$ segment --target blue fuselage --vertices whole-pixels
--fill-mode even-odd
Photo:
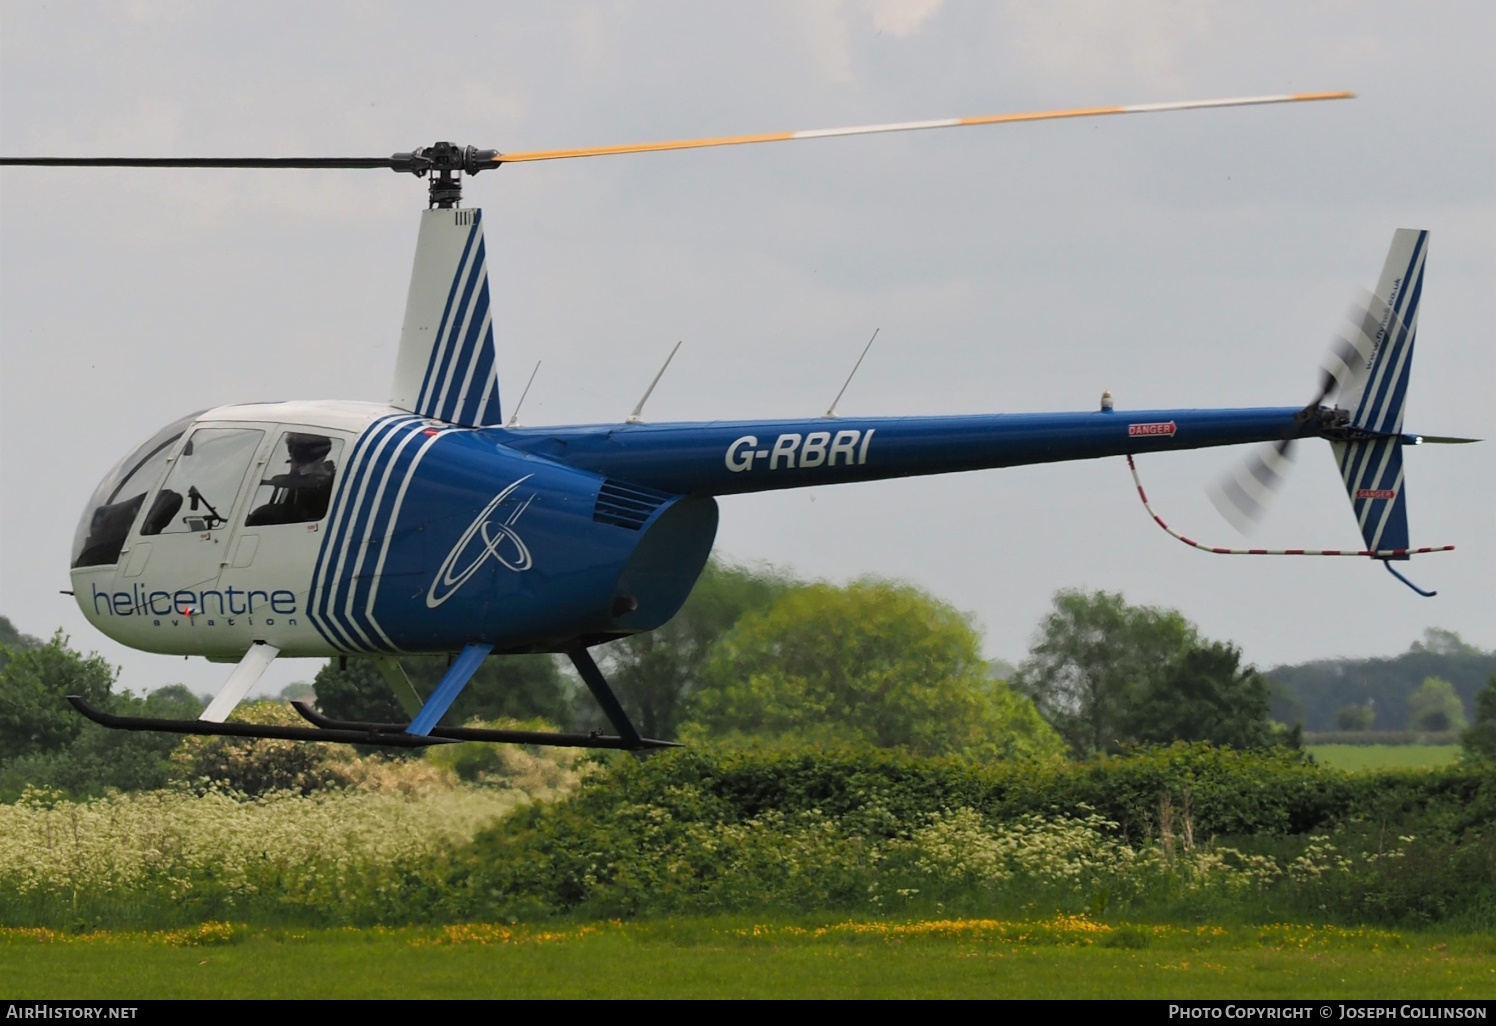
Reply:
[[[1199,410],[605,425],[551,428],[464,428],[374,404],[288,404],[229,406],[181,421],[142,447],[157,463],[127,458],[116,472],[135,484],[105,483],[81,522],[72,576],[79,605],[92,623],[126,644],[153,651],[235,658],[260,640],[291,656],[343,652],[452,652],[477,643],[502,651],[561,650],[659,627],[679,610],[710,553],[719,517],[714,496],[1148,452],[1250,443],[1320,431],[1295,408]],[[312,472],[286,469],[290,444],[319,452]]]

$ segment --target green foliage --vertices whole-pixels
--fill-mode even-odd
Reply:
[[[107,706],[115,671],[98,655],[84,657],[67,647],[67,639],[59,630],[46,644],[21,650],[8,650],[9,659],[0,670],[0,764],[16,758],[59,751],[78,737],[86,722],[65,699],[66,694],[78,694],[97,706]]]
[[[1053,611],[1043,621],[1029,656],[1020,668],[1015,681],[1079,756],[1118,751],[1127,744],[1198,740],[1249,748],[1296,740],[1284,737],[1269,721],[1270,685],[1253,667],[1241,665],[1241,651],[1233,645],[1201,639],[1195,626],[1176,611],[1129,605],[1119,593],[1062,591],[1055,595]]]
[[[1496,651],[1484,652],[1450,632],[1429,628],[1421,641],[1414,642],[1406,653],[1390,658],[1320,660],[1299,665],[1276,667],[1266,672],[1276,685],[1272,716],[1282,722],[1301,722],[1307,732],[1333,731],[1337,712],[1346,705],[1376,705],[1378,730],[1397,731],[1416,729],[1408,718],[1408,698],[1428,676],[1450,681],[1464,705],[1473,707],[1474,698],[1496,667]]]
[[[931,754],[963,754],[985,757],[1055,757],[1063,747],[1027,701],[990,676],[979,649],[979,638],[964,615],[911,586],[867,578],[844,587],[819,584],[789,588],[764,610],[747,613],[715,647],[690,707],[693,719],[710,733],[860,742]]]
[[[747,613],[764,609],[793,584],[787,576],[770,568],[737,566],[714,557],[706,566],[681,610],[663,628],[614,641],[603,650],[602,667],[627,713],[644,736],[666,739],[677,737],[689,694],[702,684],[703,671],[714,644]],[[609,727],[599,712],[583,716],[587,726]]]
[[[457,784],[422,761],[349,760],[347,767],[375,769],[347,787],[246,797],[219,789],[140,792],[75,803],[35,792],[0,810],[0,925],[173,925],[227,917],[239,922],[369,923],[498,921],[713,913],[1040,916],[1049,914],[1136,915],[1175,921],[1457,923],[1489,931],[1496,920],[1496,776],[1477,766],[1416,773],[1343,774],[1279,748],[1246,752],[1184,743],[1073,763],[1026,764],[923,757],[869,746],[790,752],[707,749],[601,760],[569,798],[519,805],[575,787],[573,767],[510,767],[535,779],[524,789]]]
[[[48,642],[17,651],[0,669],[0,799],[13,800],[30,785],[51,789],[75,796],[99,795],[108,788],[135,789],[163,787],[169,780],[168,756],[179,739],[174,735],[108,730],[87,721],[65,701],[66,694],[80,694],[93,704],[117,714],[169,718],[194,718],[203,707],[184,685],[173,685],[142,696],[111,693],[114,670],[97,655],[83,656],[67,647],[67,639],[59,633]]]
[[[1463,706],[1451,682],[1435,677],[1428,677],[1408,699],[1409,723],[1413,729],[1434,732],[1439,732],[1464,729],[1467,723]]]
[[[573,717],[573,698],[553,655],[495,655],[483,662],[445,717],[444,723],[463,723],[470,719],[539,718],[552,722],[569,724]],[[312,685],[319,708],[333,718],[389,723],[406,722],[409,718],[372,659],[351,656],[342,670],[335,659],[319,670]],[[399,661],[420,696],[429,696],[448,669],[448,659],[443,656],[405,656]]]
[[[1116,751],[1127,739],[1130,708],[1136,693],[1161,675],[1196,641],[1196,629],[1177,612],[1129,605],[1119,593],[1062,591],[1054,596],[1052,612],[1044,619],[1028,658],[1020,667],[1017,682],[1078,755]]]
[[[1365,731],[1371,729],[1376,715],[1374,707],[1370,705],[1345,705],[1336,713],[1336,726],[1343,731]]]
[[[350,783],[349,763],[344,746],[328,746],[281,739],[190,735],[180,739],[170,755],[174,778],[201,791],[217,788],[252,797],[288,790],[302,794]],[[305,725],[305,721],[290,707],[277,701],[245,702],[234,711],[231,721],[260,724]]]
[[[1477,762],[1496,763],[1496,673],[1492,673],[1485,688],[1477,694],[1475,701],[1475,722],[1461,738],[1467,758]]]
[[[185,788],[108,795],[82,802],[31,790],[19,802],[0,806],[0,924],[88,929],[103,925],[173,926],[217,920],[319,923],[358,923],[429,917],[436,902],[421,881],[436,878],[445,853],[525,798],[511,790],[454,786],[431,772],[412,780],[420,764],[402,763],[403,781],[380,780],[377,774],[357,786],[312,792],[270,791],[254,799],[215,788],[199,794]]]
[[[1488,655],[1476,646],[1469,644],[1456,632],[1434,627],[1425,628],[1423,640],[1413,642],[1409,652],[1443,655],[1482,657]]]
[[[1496,920],[1496,871],[1490,830],[1496,819],[1496,779],[1466,771],[1350,777],[1281,749],[1247,752],[1183,743],[1127,755],[1039,767],[924,758],[866,747],[787,754],[734,750],[672,752],[642,764],[622,758],[566,801],[523,809],[480,837],[455,861],[446,914],[480,918],[677,914],[744,909],[913,909],[935,901],[973,913],[1024,907],[1079,911],[1123,907],[1214,916],[1246,904],[1271,923],[1286,914],[1378,921]]]
[[[1124,719],[1129,737],[1143,743],[1165,743],[1176,740],[1205,741],[1241,748],[1263,747],[1275,743],[1276,735],[1269,718],[1269,689],[1266,680],[1252,666],[1242,667],[1240,649],[1228,643],[1202,642],[1178,655],[1164,673],[1151,676],[1128,708]]]
[[[151,732],[110,730],[83,720],[73,741],[51,751],[38,751],[5,761],[0,767],[0,800],[14,800],[29,787],[53,790],[75,797],[98,796],[110,789],[143,790],[164,787],[172,780],[170,754],[181,739],[178,735]],[[195,718],[204,706],[184,685],[176,684],[138,697],[128,692],[109,696],[103,707],[116,714],[164,718]]]
[[[283,687],[278,696],[281,700],[288,701],[295,699],[302,699],[315,700],[315,687],[307,682],[292,682]]]
[[[32,636],[21,633],[8,618],[0,615],[0,670],[3,670],[6,663],[14,652],[39,647],[43,644],[41,640]]]

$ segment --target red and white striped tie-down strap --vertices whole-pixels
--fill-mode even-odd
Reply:
[[[1165,531],[1185,544],[1197,549],[1214,554],[1247,555],[1314,556],[1347,556],[1377,558],[1382,560],[1406,557],[1416,554],[1453,551],[1454,545],[1382,550],[1341,550],[1230,548],[1207,545],[1191,539],[1168,525],[1153,509],[1142,485],[1132,456],[1127,454],[1126,459],[1142,503],[1153,520]]]

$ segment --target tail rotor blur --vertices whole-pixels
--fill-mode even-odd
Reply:
[[[1355,395],[1361,392],[1384,339],[1404,333],[1398,314],[1374,293],[1361,290],[1349,308],[1340,331],[1332,341],[1320,365],[1320,373],[1316,396],[1300,411],[1284,438],[1257,447],[1207,489],[1207,494],[1217,511],[1240,532],[1247,535],[1265,516],[1292,468],[1297,439],[1317,416],[1322,404],[1340,394]]]

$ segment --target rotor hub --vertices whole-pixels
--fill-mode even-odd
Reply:
[[[451,142],[439,141],[430,146],[393,154],[390,160],[391,170],[430,178],[429,187],[430,207],[443,209],[455,207],[461,200],[462,174],[474,175],[484,170],[498,166],[499,151],[459,145]]]

